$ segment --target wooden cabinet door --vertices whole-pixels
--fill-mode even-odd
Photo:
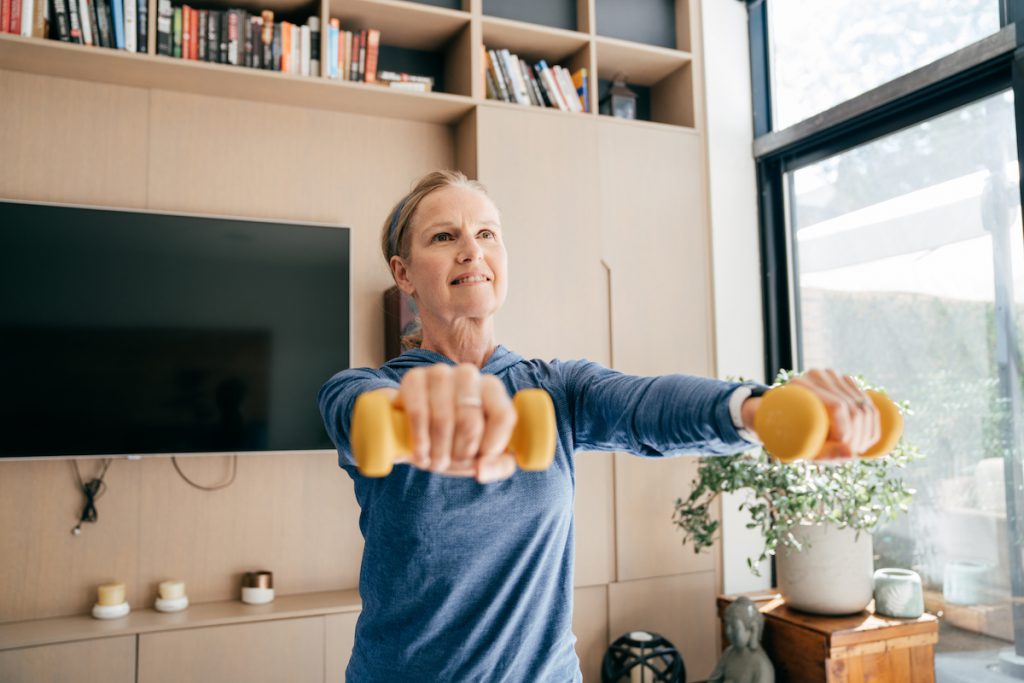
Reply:
[[[135,682],[136,654],[134,635],[0,651],[0,681],[7,683],[130,683]]]

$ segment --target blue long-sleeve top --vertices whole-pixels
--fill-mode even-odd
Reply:
[[[543,387],[553,399],[558,427],[554,463],[544,472],[517,472],[505,481],[482,485],[471,479],[445,476],[398,464],[387,478],[372,479],[359,476],[350,450],[349,423],[354,402],[359,393],[397,385],[409,368],[455,361],[422,348],[409,351],[378,369],[363,368],[340,371],[320,389],[318,400],[327,431],[338,449],[340,465],[353,479],[365,544],[359,587],[363,604],[346,678],[350,683],[409,681],[487,681],[568,683],[582,680],[571,628],[573,584],[575,453],[579,451],[617,451],[652,457],[683,453],[732,454],[751,447],[736,431],[727,404],[736,383],[683,375],[644,377],[625,375],[589,361],[530,361],[499,345],[480,371],[498,376],[511,395],[524,388]]]

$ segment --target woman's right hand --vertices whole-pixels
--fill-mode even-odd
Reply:
[[[516,422],[516,413],[508,393],[501,381],[493,375],[481,374],[476,366],[466,363],[455,366],[439,363],[431,366],[410,369],[404,376],[392,399],[406,414],[413,454],[408,463],[426,471],[455,476],[474,477],[481,483],[499,481],[512,475],[517,468],[514,456],[506,451]]]

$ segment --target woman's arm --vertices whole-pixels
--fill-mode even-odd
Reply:
[[[681,453],[730,454],[748,449],[753,445],[741,437],[729,412],[729,397],[742,384],[680,374],[649,377],[627,375],[587,361],[566,364],[566,390],[570,405],[576,448],[580,450],[624,451],[646,456],[661,456]]]
[[[360,368],[341,371],[328,380],[319,390],[317,400],[327,433],[339,452],[339,465],[356,467],[350,446],[350,426],[352,410],[356,399],[362,393],[388,387],[398,390],[399,383],[382,375],[377,371],[366,368]]]

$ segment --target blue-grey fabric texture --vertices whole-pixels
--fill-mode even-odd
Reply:
[[[558,432],[555,460],[546,472],[518,472],[504,481],[482,485],[471,479],[443,476],[398,464],[388,477],[373,479],[360,476],[349,449],[349,423],[354,401],[360,393],[383,387],[396,387],[409,368],[454,362],[440,354],[420,349],[409,351],[379,367],[344,370],[325,383],[317,397],[326,428],[339,452],[339,463],[353,479],[365,544],[359,588],[363,604],[346,678],[351,683],[410,681],[473,681],[567,683],[582,680],[572,632],[575,454],[581,451],[620,451],[653,458],[681,454],[730,454],[749,449],[731,421],[727,402],[737,383],[683,375],[644,377],[625,375],[589,361],[527,360],[500,345],[480,371],[497,376],[511,393],[538,386],[552,395]]]

